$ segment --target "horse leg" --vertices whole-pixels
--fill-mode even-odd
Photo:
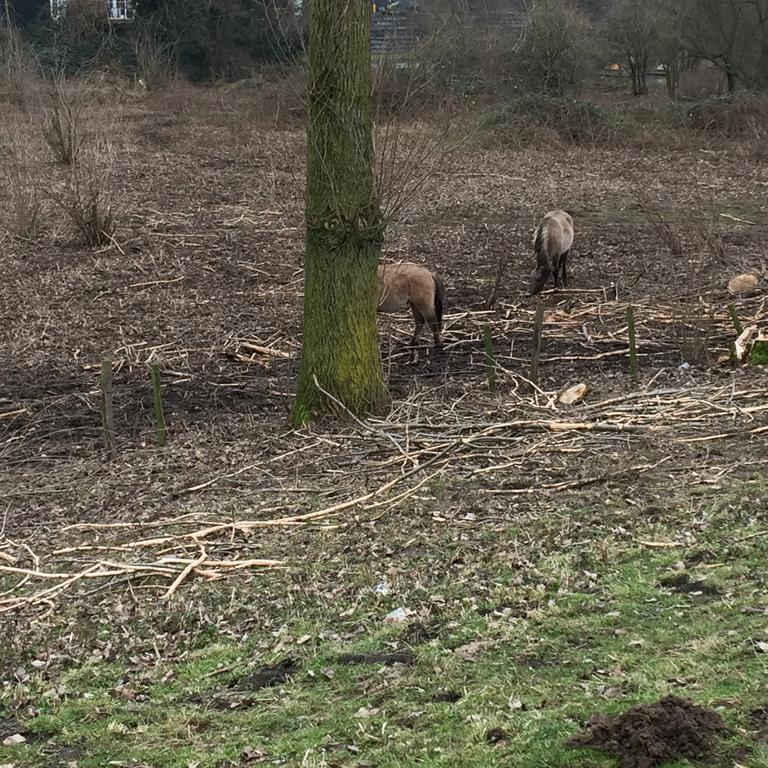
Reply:
[[[412,304],[409,304],[414,318],[415,328],[411,343],[412,350],[411,355],[411,359],[415,362],[418,358],[418,354],[417,349],[425,323],[425,318],[417,308]]]
[[[434,344],[435,350],[439,352],[443,350],[443,345],[439,322],[436,320],[429,323],[433,334]]]
[[[569,251],[564,252],[560,258],[560,262],[562,274],[562,281],[563,287],[567,287],[567,279],[566,266],[567,258],[569,254]]]
[[[559,289],[558,276],[560,265],[560,257],[555,257],[551,260],[553,264],[552,273],[554,285],[555,290]]]
[[[428,324],[433,335],[435,349],[438,351],[442,350],[442,338],[440,328],[440,324],[435,313],[434,312],[430,312],[423,315],[424,318]]]

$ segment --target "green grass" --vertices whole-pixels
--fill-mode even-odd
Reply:
[[[616,713],[674,692],[719,711],[733,731],[713,766],[768,766],[768,750],[749,729],[748,712],[768,704],[768,656],[755,648],[755,641],[768,640],[766,555],[768,551],[764,489],[751,485],[719,498],[703,497],[653,523],[641,523],[631,535],[602,509],[557,510],[522,529],[509,522],[492,536],[481,535],[467,552],[454,540],[427,541],[424,559],[414,557],[413,570],[394,573],[398,596],[378,598],[370,588],[378,573],[368,560],[348,555],[342,575],[332,559],[295,578],[300,581],[345,580],[344,598],[321,600],[308,588],[285,614],[285,627],[268,633],[255,626],[235,639],[230,631],[213,640],[207,633],[176,655],[159,658],[148,650],[142,655],[113,653],[109,661],[93,658],[55,674],[35,674],[25,687],[26,704],[13,714],[41,738],[26,745],[4,748],[2,762],[20,767],[55,765],[56,748],[75,748],[78,766],[137,765],[174,768],[243,765],[246,750],[285,765],[463,768],[486,766],[597,768],[616,764],[596,751],[568,749],[564,744],[592,713]],[[251,692],[229,687],[248,671],[289,654],[298,660],[298,670],[283,684]],[[341,665],[336,658],[340,651],[383,651],[410,644],[417,656],[411,666]],[[715,596],[693,596],[660,588],[659,579],[682,570],[719,590]],[[399,603],[418,611],[427,634],[415,639],[409,627],[384,625],[382,617]],[[2,689],[0,717],[8,716],[21,693]],[[680,541],[685,528],[687,547],[651,547],[641,541]],[[508,737],[498,745],[487,742],[486,733],[500,727]],[[582,533],[566,546],[557,532],[573,527]],[[455,703],[434,701],[435,695],[448,690],[461,695]],[[554,543],[534,551],[523,544],[548,537]],[[464,555],[464,564],[451,572],[457,557]]]

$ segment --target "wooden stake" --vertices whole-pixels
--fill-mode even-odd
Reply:
[[[167,433],[162,400],[162,391],[159,365],[156,363],[150,366],[150,375],[153,391],[154,407],[155,433],[157,442],[160,447],[165,447],[167,439]]]
[[[530,381],[538,385],[539,362],[541,350],[543,324],[544,306],[541,297],[537,296],[536,310],[535,315],[533,331],[533,342],[531,360]]]
[[[490,393],[495,394],[497,389],[496,370],[496,363],[494,355],[492,335],[489,322],[483,325],[483,333],[485,353],[485,367],[487,380]]]
[[[111,458],[115,451],[115,444],[113,423],[112,372],[112,361],[110,356],[102,362],[101,371],[100,383],[102,398],[101,405],[102,427],[105,447],[108,455]]]
[[[636,340],[636,333],[634,313],[634,309],[630,304],[626,309],[626,317],[629,342],[629,369],[630,375],[634,378],[637,374],[638,366]]]
[[[743,332],[743,327],[736,311],[734,304],[731,303],[727,305],[728,310],[730,314],[737,336],[740,336]]]

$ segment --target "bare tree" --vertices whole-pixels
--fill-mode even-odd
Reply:
[[[630,73],[632,92],[635,96],[646,95],[648,91],[647,78],[647,70],[652,58],[656,56],[659,48],[663,4],[657,0],[615,0],[606,18],[606,32],[608,40],[614,50],[625,59]]]
[[[689,63],[690,57],[684,45],[683,36],[682,16],[680,6],[676,3],[670,3],[659,9],[661,19],[658,31],[658,59],[664,68],[668,95],[672,98],[676,97],[681,72]]]
[[[697,57],[711,62],[721,70],[726,77],[729,92],[734,93],[738,81],[749,88],[760,89],[768,86],[768,0],[684,0],[683,7],[685,41],[687,49]]]
[[[527,16],[523,41],[520,47],[520,52],[525,62],[534,87],[554,95],[563,95],[569,90],[578,87],[587,61],[590,25],[586,14],[570,0],[539,0],[530,10]]]

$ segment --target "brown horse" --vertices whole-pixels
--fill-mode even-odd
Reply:
[[[566,262],[573,243],[574,235],[573,221],[571,216],[563,210],[549,211],[534,231],[533,243],[537,266],[531,273],[529,288],[532,295],[538,294],[543,288],[548,279],[552,275],[555,289],[559,288],[558,275],[561,270],[563,287],[567,286]]]
[[[442,350],[442,322],[445,303],[445,287],[441,276],[420,265],[406,262],[400,262],[396,264],[379,264],[377,273],[378,285],[378,312],[393,313],[410,306],[415,322],[415,330],[411,344],[412,348],[417,346],[425,324],[428,323],[433,334],[435,349]]]

